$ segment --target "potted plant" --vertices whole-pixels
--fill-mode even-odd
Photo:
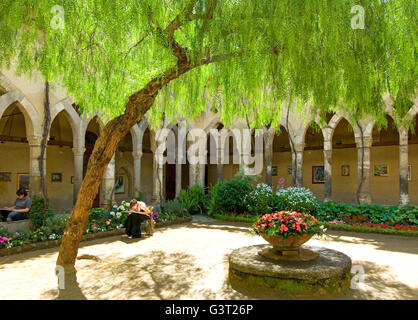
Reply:
[[[325,232],[324,227],[313,215],[299,213],[294,211],[282,211],[269,214],[265,214],[253,225],[253,229],[256,234],[260,235],[268,242],[272,245],[274,249],[278,251],[283,255],[297,255],[299,252],[299,247],[310,239],[314,235],[321,235]]]

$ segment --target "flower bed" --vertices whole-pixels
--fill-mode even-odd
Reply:
[[[299,213],[294,211],[281,211],[275,213],[265,214],[253,224],[253,230],[257,235],[264,234],[271,236],[281,236],[285,238],[292,236],[307,234],[316,235],[322,235],[324,232],[324,226],[314,217],[312,215]]]
[[[39,250],[56,247],[61,244],[61,236],[57,240],[47,240],[36,242],[24,242],[19,245],[10,247],[6,247],[0,248],[0,257],[10,255],[31,251]],[[97,239],[114,236],[125,234],[125,228],[117,228],[115,229],[86,234],[83,235],[82,241],[85,241]],[[179,224],[191,221],[192,217],[191,216],[184,218],[180,218],[176,220],[172,220],[161,222],[156,222],[155,228],[161,228],[176,224]]]
[[[43,221],[41,226],[33,231],[18,231],[12,234],[0,226],[0,248],[11,248],[48,241],[56,241],[62,238],[66,224],[68,220],[68,216],[48,216],[47,220],[37,217],[38,221]],[[111,210],[99,208],[94,208],[90,211],[89,218],[84,234],[88,238],[95,238],[89,236],[91,235],[118,230],[122,228],[129,214],[126,210],[129,210],[129,203],[124,201],[119,205],[114,205]],[[163,212],[159,213],[154,213],[152,217],[156,223],[156,228],[160,225],[167,225],[168,222],[175,222],[182,221],[189,216],[187,212],[181,212],[181,214],[175,214],[168,212]]]

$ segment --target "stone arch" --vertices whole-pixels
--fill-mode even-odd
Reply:
[[[62,112],[68,121],[71,127],[73,136],[73,148],[81,148],[84,144],[84,135],[81,134],[81,126],[82,122],[81,119],[76,111],[73,107],[69,98],[68,98],[61,101],[54,105],[51,109],[51,125],[54,120],[58,115],[58,114]]]
[[[104,126],[104,122],[101,118],[100,115],[95,112],[89,116],[85,116],[82,118],[81,119],[81,136],[84,138],[86,131],[88,127],[89,123],[95,119],[97,119],[98,122],[100,127],[100,131]]]
[[[28,140],[32,139],[36,136],[40,137],[42,134],[42,126],[40,118],[38,113],[34,107],[19,90],[14,90],[1,96],[0,97],[0,119],[4,112],[11,104],[16,103],[18,107],[23,114],[25,119],[25,123]]]

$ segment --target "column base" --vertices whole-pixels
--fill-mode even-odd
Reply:
[[[400,205],[404,206],[408,205],[410,201],[409,199],[409,195],[400,195]]]

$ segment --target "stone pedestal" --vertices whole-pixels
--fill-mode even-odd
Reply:
[[[341,294],[349,289],[352,276],[351,273],[351,259],[346,255],[340,252],[326,248],[307,246],[302,246],[301,248],[307,249],[319,255],[316,259],[308,261],[278,261],[261,256],[259,253],[272,247],[267,244],[265,245],[255,245],[234,250],[229,257],[229,280],[232,287],[236,290],[251,297],[263,299],[311,299],[321,297],[329,297]]]

